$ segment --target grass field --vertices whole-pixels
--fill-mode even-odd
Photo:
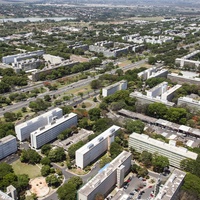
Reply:
[[[30,177],[28,178],[33,178],[41,176],[40,169],[37,165],[31,165],[23,163],[22,164],[20,160],[18,160],[13,163],[12,164],[13,169],[16,174],[26,174]]]

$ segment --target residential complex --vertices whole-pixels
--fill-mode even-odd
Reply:
[[[176,169],[175,169],[169,178],[164,185],[160,190],[158,194],[157,195],[154,200],[176,200],[177,198],[177,194],[179,191],[179,190],[183,183],[183,181],[186,175],[186,173],[180,170]]]
[[[99,193],[105,196],[117,185],[120,188],[123,184],[125,175],[129,172],[131,165],[131,157],[132,157],[131,153],[124,151],[123,152],[107,165],[107,167],[99,171],[99,173],[83,186],[78,192],[78,200],[94,200],[96,195]]]
[[[175,63],[180,65],[180,67],[183,67],[187,65],[187,66],[192,67],[198,68],[200,65],[200,61],[192,60],[192,56],[193,57],[198,54],[200,53],[200,50],[197,50],[187,55],[182,57],[183,58],[176,58]]]
[[[54,117],[50,124],[43,126],[36,130],[31,133],[31,146],[36,149],[40,148],[40,147],[49,142],[53,140],[62,132],[68,128],[72,127],[77,125],[77,114],[73,113],[69,113],[71,114],[67,114],[62,117],[58,119]]]
[[[168,87],[168,83],[167,82],[163,82],[158,85],[154,87],[149,90],[146,91],[147,94],[145,95],[139,92],[134,92],[130,94],[130,97],[136,98],[140,104],[147,104],[154,103],[156,102],[166,104],[164,105],[171,107],[175,105],[173,104],[175,103],[171,102],[174,96],[175,91],[181,87],[183,86],[179,85],[178,84],[171,88]]]
[[[122,80],[122,81],[116,83],[102,89],[102,96],[105,97],[109,96],[110,95],[115,93],[116,91],[121,90],[126,90],[127,88],[127,82],[126,80]]]
[[[16,152],[17,150],[17,144],[16,137],[15,137],[11,135],[5,137],[1,139],[0,140],[0,160],[6,157],[11,154]]]
[[[186,107],[184,106],[188,107],[187,106],[196,110],[199,110],[200,108],[200,101],[192,99],[193,98],[185,97],[181,97],[177,99],[179,100],[178,101],[177,105],[179,106],[183,106]]]
[[[30,133],[37,130],[38,128],[46,126],[46,125],[51,123],[54,119],[61,118],[63,115],[62,109],[58,108],[56,108],[54,109],[49,111],[30,120],[15,126],[15,130],[18,140],[23,141],[26,139],[28,139],[30,137]]]
[[[2,62],[8,64],[15,63],[19,61],[28,59],[30,58],[42,56],[44,53],[44,51],[42,50],[37,50],[39,51],[35,51],[21,54],[10,55],[3,57],[2,58]]]
[[[138,74],[138,78],[139,76],[142,80],[146,80],[150,78],[157,77],[167,77],[168,71],[167,69],[163,69],[159,67],[151,67],[153,68],[146,69],[146,70],[139,73]]]
[[[119,126],[113,125],[108,129],[92,140],[76,151],[76,163],[77,167],[84,168],[96,159],[101,155],[108,150],[112,142],[114,142],[114,140],[116,133],[120,128]]]
[[[168,157],[170,165],[171,165],[177,168],[180,168],[180,163],[182,160],[187,158],[195,160],[197,159],[198,154],[192,152],[182,147],[178,147],[174,146],[174,143],[170,143],[168,144],[151,138],[147,135],[142,134],[132,133],[129,138],[129,147],[131,147],[135,149],[137,151],[141,153],[144,151],[147,151],[153,154],[153,153],[157,153],[160,155]]]

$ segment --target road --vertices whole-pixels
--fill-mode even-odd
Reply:
[[[99,163],[94,164],[95,168],[94,166],[93,168],[88,174],[84,175],[80,175],[81,179],[82,178],[84,185],[87,182],[93,177],[97,174],[100,169]],[[54,168],[59,168],[62,172],[65,178],[64,183],[66,183],[69,179],[71,177],[76,176],[78,176],[70,172],[65,168],[67,167],[63,168],[55,164],[52,164]],[[53,193],[48,196],[44,198],[41,199],[45,200],[57,200],[58,198],[56,191],[53,192]]]
[[[74,89],[84,86],[88,85],[93,80],[99,79],[98,78],[102,75],[100,74],[93,77],[89,77],[87,78],[63,87],[58,90],[50,91],[40,94],[36,98],[34,97],[29,99],[25,101],[18,102],[12,105],[7,106],[3,108],[0,108],[0,116],[4,116],[2,115],[6,112],[12,112],[20,109],[23,107],[24,107],[28,106],[31,101],[35,101],[38,98],[42,98],[46,95],[56,95],[63,94],[63,93],[71,90]],[[146,62],[146,59],[145,59],[138,62],[122,67],[123,71],[127,71],[127,70],[138,67]],[[106,73],[114,74],[115,73],[117,69],[114,69],[109,72]],[[39,85],[37,85],[37,87],[42,87]]]

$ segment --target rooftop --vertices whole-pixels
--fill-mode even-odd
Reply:
[[[186,174],[186,173],[180,170],[176,169],[174,171],[165,184],[156,197],[155,200],[171,200],[173,196],[179,187],[183,180]]]
[[[121,128],[118,126],[114,125],[112,126],[102,133],[86,144],[77,150],[77,152],[82,153],[80,154],[84,154],[88,152],[89,151],[98,144],[106,139],[110,136],[112,136],[115,132],[119,130]]]
[[[127,82],[126,80],[122,80],[118,82],[108,86],[102,89],[109,89],[124,83],[128,83]]]
[[[9,135],[5,137],[0,139],[0,145],[5,143],[11,140],[17,138],[12,135]]]
[[[78,115],[74,113],[70,113],[63,116],[63,117],[56,120],[55,120],[49,124],[43,127],[41,127],[37,130],[31,133],[32,134],[36,135],[37,136],[48,130],[53,128],[57,126],[57,125],[62,123]]]
[[[0,190],[0,200],[15,200],[12,198],[8,195]]]

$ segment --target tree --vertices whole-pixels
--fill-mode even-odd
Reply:
[[[119,155],[123,150],[122,146],[115,142],[112,142],[110,146],[110,154],[112,159],[113,159]]]
[[[146,151],[143,151],[141,155],[140,156],[139,160],[146,166],[144,167],[148,167],[151,166],[152,162],[152,154]]]
[[[166,114],[168,110],[168,108],[166,107],[167,106],[161,103],[152,103],[151,105],[150,103],[147,109],[147,114],[153,117],[160,118],[164,118],[164,117]]]
[[[154,65],[156,62],[157,61],[155,57],[150,57],[148,58],[148,62],[150,65]]]
[[[155,154],[154,153],[152,163],[154,171],[159,172],[159,173],[163,172],[164,168],[168,166],[169,166],[169,161],[167,157]]]
[[[50,167],[51,162],[49,158],[47,157],[45,157],[41,159],[40,163],[43,165],[49,165]]]
[[[8,122],[12,122],[16,120],[17,118],[15,113],[9,112],[5,112],[4,115],[5,121]]]
[[[23,113],[27,112],[27,108],[26,107],[22,107],[22,111]]]
[[[51,99],[50,95],[45,95],[44,98],[44,100],[48,102],[52,100]]]
[[[101,83],[100,80],[93,80],[90,84],[91,88],[94,89],[99,89],[101,87]]]
[[[68,149],[68,154],[70,158],[70,159],[74,159],[75,158],[75,154],[76,150],[77,150],[85,144],[83,141],[79,141],[78,143],[71,145]]]
[[[141,134],[143,131],[145,126],[143,122],[139,120],[136,120],[134,121],[130,119],[128,119],[127,121],[126,119],[125,128],[126,128],[128,133],[131,133],[135,132]]]
[[[182,188],[184,191],[188,191],[193,194],[198,196],[198,200],[200,197],[200,178],[190,173],[187,173],[187,174],[184,180],[184,184],[183,184]]]
[[[17,183],[17,187],[18,191],[21,191],[26,190],[29,184],[29,181],[30,179],[27,174],[20,174],[22,175],[18,175],[17,180],[18,180]]]
[[[62,147],[58,147],[55,149],[53,149],[49,152],[48,157],[51,161],[52,162],[60,162],[66,159],[66,155],[64,149]]]
[[[66,183],[60,187],[57,191],[58,196],[59,200],[76,200],[76,186],[75,184],[70,182],[71,183]]]
[[[46,177],[46,182],[47,182],[49,186],[57,187],[61,184],[61,180],[54,175],[49,175],[51,176]]]
[[[24,162],[30,164],[35,164],[40,162],[41,158],[41,156],[35,151],[31,149],[27,149],[29,150],[22,150],[22,152],[20,158],[21,162]]]
[[[43,145],[41,149],[41,153],[46,155],[46,157],[49,153],[51,149],[52,148],[50,144],[47,144]]]
[[[44,165],[43,167],[42,165],[41,171],[41,175],[46,177],[47,176],[50,174],[50,166],[48,165]]]
[[[3,179],[3,178],[6,174],[13,173],[13,169],[12,166],[4,162],[0,163],[0,180]]]
[[[68,183],[72,183],[75,184],[76,188],[76,189],[80,188],[80,187],[83,183],[83,182],[81,178],[77,176],[74,176],[69,179]]]
[[[100,118],[101,110],[98,108],[94,108],[90,109],[88,113],[90,117],[91,120],[94,121],[98,120]]]

